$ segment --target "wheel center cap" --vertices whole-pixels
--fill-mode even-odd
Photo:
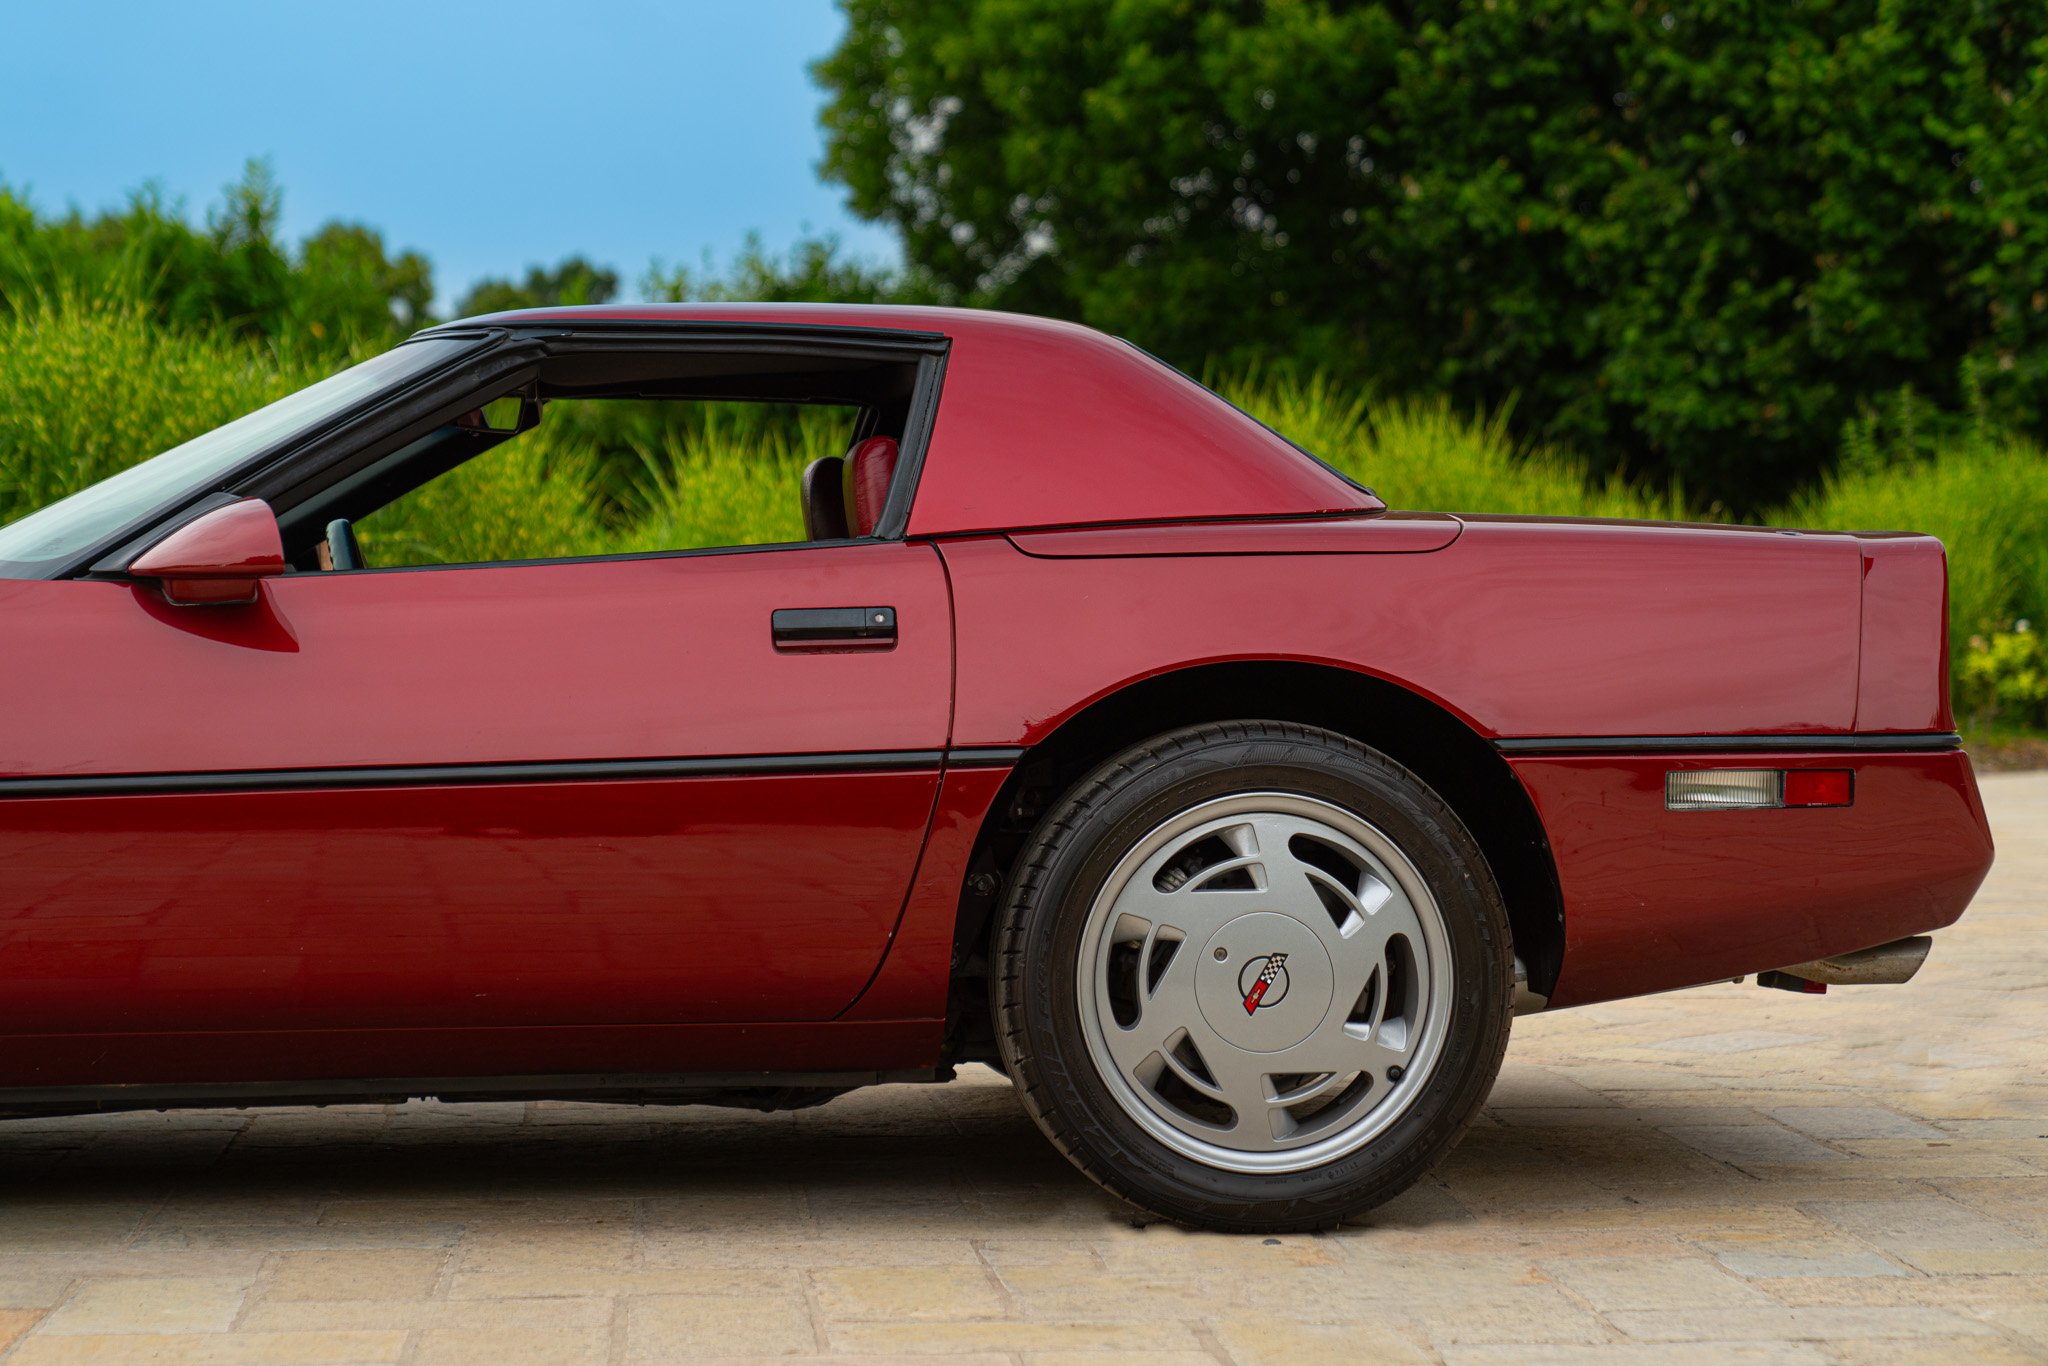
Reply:
[[[1251,1052],[1276,1052],[1302,1042],[1319,1026],[1330,1011],[1334,978],[1328,953],[1312,930],[1293,917],[1275,912],[1253,912],[1226,923],[1204,944],[1196,975],[1197,998],[1206,1023],[1228,1042]]]

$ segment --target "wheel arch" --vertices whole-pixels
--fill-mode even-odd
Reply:
[[[1192,665],[1131,682],[1078,708],[1025,753],[999,793],[977,837],[956,925],[954,998],[958,1022],[975,1021],[986,962],[986,935],[1003,885],[1032,827],[1049,804],[1091,768],[1133,743],[1183,726],[1235,719],[1288,721],[1332,730],[1385,753],[1421,778],[1452,807],[1480,845],[1505,899],[1516,953],[1527,969],[1530,989],[1547,996],[1558,976],[1564,945],[1563,906],[1549,843],[1528,793],[1496,749],[1447,707],[1397,683],[1347,667],[1298,661],[1256,660]]]

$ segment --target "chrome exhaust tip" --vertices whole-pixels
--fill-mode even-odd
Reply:
[[[1932,944],[1931,937],[1920,934],[1862,950],[1780,968],[1773,973],[1759,975],[1759,984],[1765,984],[1764,977],[1791,978],[1807,984],[1842,985],[1902,984],[1912,979],[1924,963]]]

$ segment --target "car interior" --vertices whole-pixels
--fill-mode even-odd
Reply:
[[[835,429],[834,445],[811,455],[788,493],[806,541],[835,541],[873,536],[896,475],[919,375],[915,362],[843,356],[637,350],[572,354],[544,359],[514,379],[454,401],[431,421],[328,469],[276,505],[288,561],[297,572],[338,572],[419,565],[378,565],[357,528],[368,517],[536,428],[567,406],[634,405],[643,421],[687,423],[688,405],[745,405],[790,414],[801,408],[837,409],[847,421],[809,424],[802,429],[815,451],[818,430]],[[708,548],[678,545],[649,550]]]

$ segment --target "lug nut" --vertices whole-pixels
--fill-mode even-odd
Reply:
[[[1219,945],[1213,952],[1213,956],[1216,961],[1226,961],[1228,957],[1228,949]]]

